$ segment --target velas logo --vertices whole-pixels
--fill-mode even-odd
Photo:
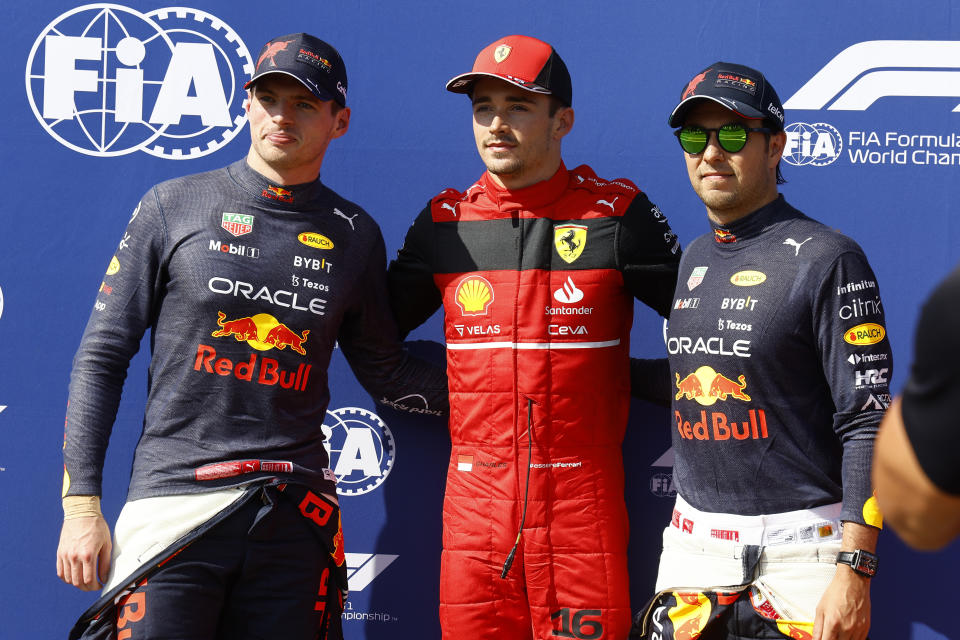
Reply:
[[[759,271],[751,270],[744,270],[731,275],[730,282],[736,286],[744,287],[755,286],[765,282],[767,275]]]
[[[97,3],[79,6],[55,18],[40,32],[27,58],[25,79],[28,101],[41,126],[58,142],[79,153],[101,157],[118,156],[140,151],[166,159],[192,159],[214,153],[233,139],[246,123],[242,86],[254,71],[251,57],[241,38],[219,18],[203,11],[182,7],[158,9],[144,13],[122,5]]]
[[[882,341],[885,336],[885,330],[883,326],[875,323],[864,323],[845,330],[844,339],[848,344],[860,346],[876,344]]]
[[[253,348],[262,351],[273,349],[283,350],[287,347],[301,355],[307,355],[304,346],[311,330],[305,328],[302,333],[298,333],[279,321],[271,315],[263,313],[248,317],[235,318],[228,320],[226,314],[218,311],[217,325],[221,327],[212,333],[211,337],[232,337],[237,341],[245,341]]]
[[[238,237],[252,232],[254,221],[254,215],[227,212],[222,212],[221,227],[233,235]]]
[[[786,142],[782,157],[784,161],[791,165],[798,166],[823,166],[831,164],[840,157],[843,147],[843,138],[839,131],[831,125],[823,122],[809,124],[802,122],[795,122],[785,126]]]
[[[736,381],[717,372],[709,366],[701,366],[695,372],[688,374],[682,380],[679,373],[675,372],[675,383],[678,390],[675,396],[675,400],[680,400],[683,396],[688,400],[693,400],[704,406],[711,406],[719,400],[727,401],[728,397],[733,398],[747,402],[751,401],[751,397],[745,393],[746,385],[745,377],[740,374]]]
[[[305,232],[298,235],[298,240],[305,245],[316,249],[329,250],[334,248],[334,244],[332,240],[322,234],[314,232]]]
[[[567,263],[572,263],[579,258],[583,251],[587,240],[588,228],[583,225],[567,224],[554,227],[554,244],[559,256]]]
[[[960,41],[875,40],[857,43],[840,52],[783,104],[787,109],[863,111],[867,109],[879,99],[886,96],[939,97],[960,97]]]
[[[365,494],[374,490],[384,482],[394,466],[396,454],[395,440],[385,422],[375,414],[362,408],[347,407],[327,412],[327,416],[321,428],[325,438],[324,444],[330,458],[330,463],[337,478],[337,493],[344,496]]]
[[[463,279],[458,286],[455,295],[456,302],[464,316],[486,315],[489,307],[494,299],[494,291],[492,285],[483,277],[476,275],[472,275]]]

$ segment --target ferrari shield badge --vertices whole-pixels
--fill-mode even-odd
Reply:
[[[568,263],[572,263],[579,258],[585,247],[587,236],[587,227],[583,225],[567,224],[554,227],[554,240],[555,246],[560,257]]]
[[[496,63],[500,63],[504,61],[510,54],[512,50],[511,46],[504,44],[502,44],[495,49],[494,54],[494,58]]]

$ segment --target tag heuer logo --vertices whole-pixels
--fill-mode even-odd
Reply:
[[[239,236],[248,234],[252,231],[254,220],[254,215],[223,212],[222,217],[221,227],[234,236]]]
[[[502,44],[495,49],[494,54],[494,58],[496,63],[500,63],[504,61],[510,54],[512,50],[511,46],[504,44]]]
[[[694,268],[690,276],[687,281],[688,290],[692,290],[701,284],[708,269],[708,266],[699,266]]]

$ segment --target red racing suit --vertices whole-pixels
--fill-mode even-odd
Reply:
[[[464,193],[446,189],[417,217],[388,273],[391,303],[403,333],[425,321],[442,303],[445,316],[452,449],[444,502],[440,617],[444,638],[528,638],[533,637],[626,638],[631,623],[626,557],[628,536],[621,449],[629,408],[629,340],[635,296],[666,317],[670,307],[681,249],[663,214],[629,180],[602,181],[585,165],[569,171],[562,165],[553,178],[517,191],[503,190],[487,173]],[[518,540],[516,555],[506,579],[500,578],[507,556]]]

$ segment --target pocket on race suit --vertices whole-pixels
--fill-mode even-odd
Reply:
[[[778,615],[785,620],[804,622],[811,622],[815,619],[816,607],[836,573],[836,557],[841,547],[840,540],[817,544],[787,545],[765,547],[760,559],[758,576],[753,585],[770,603]]]

